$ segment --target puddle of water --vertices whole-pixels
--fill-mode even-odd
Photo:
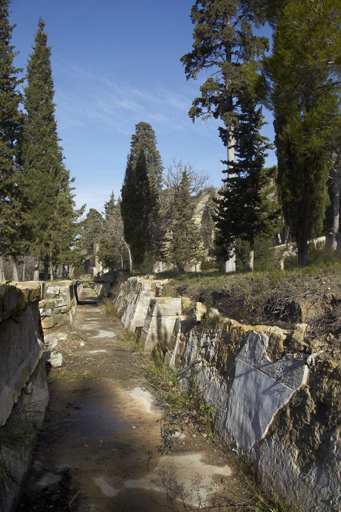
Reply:
[[[89,354],[104,353],[108,352],[106,351],[108,350],[100,349],[98,350],[88,351]]]

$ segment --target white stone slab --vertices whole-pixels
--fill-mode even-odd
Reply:
[[[265,436],[277,411],[289,401],[293,393],[306,383],[308,374],[308,368],[303,359],[297,359],[290,353],[277,362],[272,363],[266,353],[268,338],[263,334],[252,332],[249,336],[248,341],[236,359],[236,369],[235,378],[231,389],[225,427],[234,440],[238,448],[245,452],[249,451],[256,442]]]

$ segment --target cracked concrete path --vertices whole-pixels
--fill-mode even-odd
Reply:
[[[92,289],[83,289],[73,327],[59,347],[64,357],[64,367],[52,369],[49,375],[50,403],[46,426],[40,438],[28,479],[26,492],[17,510],[97,512],[155,512],[171,510],[185,510],[179,499],[184,498],[189,510],[211,504],[214,497],[224,504],[226,496],[238,495],[239,499],[245,498],[244,484],[230,465],[226,456],[202,439],[199,434],[187,433],[170,454],[161,456],[157,454],[157,446],[161,444],[158,419],[163,415],[144,384],[142,375],[144,360],[140,354],[131,352],[125,337],[125,330],[120,322],[106,315],[100,307]],[[212,510],[229,510],[225,505]]]

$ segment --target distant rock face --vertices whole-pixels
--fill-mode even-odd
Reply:
[[[339,512],[341,508],[341,363],[324,357],[320,346],[305,359],[302,351],[307,324],[297,324],[292,334],[278,327],[262,325],[246,325],[222,316],[216,309],[208,309],[202,304],[181,297],[181,314],[177,314],[180,303],[173,298],[155,298],[156,282],[145,280],[143,285],[136,277],[122,285],[118,303],[126,325],[132,330],[141,328],[145,351],[150,352],[157,346],[164,354],[166,363],[178,371],[181,385],[185,389],[194,384],[205,401],[211,403],[215,409],[215,429],[221,441],[243,454],[248,455],[258,469],[266,490],[286,499],[288,503],[299,504],[301,512]],[[170,326],[164,327],[172,315],[173,333]],[[312,348],[316,345],[310,342]]]

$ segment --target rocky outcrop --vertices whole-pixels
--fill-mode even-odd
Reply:
[[[157,345],[165,355],[165,361],[178,372],[183,389],[194,385],[204,400],[215,407],[215,430],[221,441],[243,456],[247,456],[257,469],[265,489],[298,506],[300,511],[336,512],[341,509],[341,410],[339,399],[341,392],[341,361],[331,361],[312,340],[307,350],[305,338],[308,324],[297,324],[292,334],[278,327],[262,325],[246,325],[220,315],[218,311],[182,298],[182,313],[177,315],[178,306],[172,310],[175,298],[156,299],[156,282],[133,279],[124,285],[127,296],[123,290],[118,303],[126,326],[132,330],[141,327],[144,350],[149,352]],[[175,312],[173,330],[160,328],[166,323],[170,311]]]
[[[48,400],[48,390],[44,364],[41,359],[44,350],[42,329],[39,312],[39,304],[42,294],[42,287],[40,283],[21,283],[16,286],[0,285],[0,447],[0,512],[8,512],[14,509],[20,489],[21,482],[28,468],[34,440],[37,429],[42,425]]]

